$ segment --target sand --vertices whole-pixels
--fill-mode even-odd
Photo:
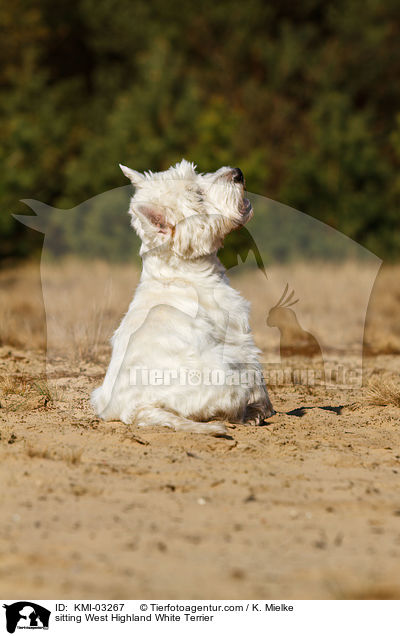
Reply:
[[[54,359],[45,374],[45,351],[39,346],[29,346],[29,339],[13,345],[11,336],[0,346],[0,504],[0,594],[3,598],[56,599],[306,599],[400,598],[400,418],[399,381],[400,359],[397,352],[376,352],[364,357],[364,384],[378,386],[375,392],[367,388],[331,389],[315,386],[273,386],[270,392],[278,413],[259,428],[229,425],[227,436],[218,438],[164,429],[129,427],[119,422],[104,423],[93,415],[89,402],[90,391],[100,383],[108,362],[109,350],[105,347],[92,359],[76,356],[67,363],[62,357]],[[370,336],[370,347],[383,339],[384,303],[379,301],[372,319],[381,339]],[[393,313],[389,312],[387,337],[395,336]],[[388,291],[385,278],[380,294]],[[385,394],[386,381],[393,390]]]

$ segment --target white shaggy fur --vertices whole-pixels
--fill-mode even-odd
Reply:
[[[216,255],[227,233],[247,222],[252,215],[251,203],[244,197],[244,185],[236,170],[226,166],[211,174],[197,174],[193,165],[184,160],[165,172],[141,174],[123,166],[122,170],[136,188],[130,206],[132,224],[142,241],[141,252],[143,267],[141,279],[127,313],[112,338],[112,357],[102,386],[92,393],[92,404],[97,414],[105,420],[119,420],[144,426],[156,424],[193,432],[222,433],[226,430],[223,421],[257,424],[274,413],[264,382],[249,381],[218,384],[214,381],[197,381],[211,371],[226,373],[247,371],[261,373],[257,349],[250,332],[248,319],[249,305],[230,285],[223,267]],[[136,380],[142,369],[168,371],[171,379],[148,383]],[[189,381],[180,381],[183,369]]]

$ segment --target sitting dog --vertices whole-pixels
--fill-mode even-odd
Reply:
[[[259,354],[252,337],[248,323],[249,304],[230,285],[216,254],[225,236],[233,230],[242,226],[252,217],[253,211],[249,200],[244,197],[244,176],[239,168],[223,167],[214,173],[198,174],[193,164],[183,160],[165,172],[141,174],[124,166],[119,166],[136,189],[130,204],[131,223],[142,241],[140,253],[144,264],[141,279],[127,313],[112,338],[112,356],[103,384],[92,393],[92,406],[102,419],[134,423],[140,426],[161,425],[184,431],[219,434],[226,431],[224,422],[258,424],[274,413],[262,375]]]

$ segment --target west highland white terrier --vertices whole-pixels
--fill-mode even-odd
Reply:
[[[92,404],[98,416],[105,420],[120,420],[127,424],[134,423],[140,426],[161,425],[184,431],[218,434],[226,431],[224,422],[258,425],[274,413],[263,378],[259,357],[249,326],[249,304],[230,285],[223,266],[217,257],[217,252],[227,234],[245,224],[253,215],[251,204],[244,196],[244,176],[239,168],[222,167],[214,173],[198,174],[193,164],[183,160],[165,172],[141,174],[124,166],[119,166],[135,187],[129,210],[134,228],[142,241],[140,253],[143,263],[141,279],[127,313],[112,338],[112,356],[103,384],[92,393]]]

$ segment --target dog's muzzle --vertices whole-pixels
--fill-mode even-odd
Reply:
[[[240,211],[241,215],[245,217],[249,216],[252,212],[252,210],[253,212],[251,203],[248,198],[244,198],[242,204],[240,208]]]
[[[253,214],[253,210],[252,206],[250,202],[247,198],[244,198],[239,208],[240,220],[237,221],[237,228],[241,228],[242,227],[252,218]]]

